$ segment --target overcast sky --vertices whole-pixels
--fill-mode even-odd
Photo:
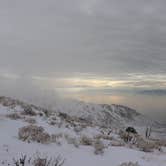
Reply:
[[[1,87],[16,83],[19,88],[21,81],[23,86],[32,81],[38,86],[47,86],[52,88],[77,87],[88,87],[99,88],[103,87],[118,88],[128,88],[132,87],[157,89],[166,87],[166,7],[166,0],[0,0],[0,73]]]

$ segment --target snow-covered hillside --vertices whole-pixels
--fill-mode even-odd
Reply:
[[[155,127],[160,124],[151,120],[131,109],[123,106],[115,105],[102,105],[80,102],[71,102],[65,105],[61,104],[57,105],[54,110],[50,110],[9,98],[4,97],[0,97],[0,129],[1,133],[0,152],[0,165],[15,165],[13,159],[17,160],[23,155],[27,156],[26,166],[31,166],[34,164],[30,160],[34,160],[35,156],[40,156],[40,158],[49,158],[61,155],[61,160],[65,159],[63,166],[84,166],[82,165],[99,166],[103,165],[106,166],[118,166],[125,162],[131,162],[135,163],[138,162],[140,166],[165,166],[166,148],[165,150],[166,143],[162,140],[157,139],[152,135],[151,139],[147,140],[139,133],[139,129],[146,128],[147,124]],[[129,125],[137,129],[138,134],[127,134],[124,129]],[[129,141],[125,141],[126,136],[133,138]],[[164,133],[164,128],[162,128]]]
[[[56,106],[54,106],[54,110],[58,110],[57,111],[66,113],[72,116],[76,116],[79,117],[84,118],[90,122],[92,122],[98,125],[111,127],[118,127],[116,128],[124,127],[132,125],[142,127],[148,126],[152,126],[157,127],[161,125],[156,121],[152,120],[149,118],[139,113],[135,110],[127,107],[125,106],[112,104],[112,105],[105,104],[101,104],[87,103],[81,101],[77,101],[73,100],[75,101],[66,101],[65,103],[61,102],[56,104]]]
[[[71,116],[75,116],[84,119],[89,122],[100,126],[113,127],[118,127],[116,128],[125,127],[130,125],[141,126],[151,126],[158,127],[160,124],[157,122],[152,120],[147,117],[144,116],[132,109],[121,105],[117,105],[113,104],[112,105],[102,104],[84,103],[86,102],[71,100],[65,100],[65,102],[62,101],[55,104],[51,109],[52,111],[65,113]],[[10,108],[14,108],[16,111],[18,106],[19,107],[23,109],[26,107],[32,107],[32,109],[36,109],[40,111],[42,109],[49,109],[47,108],[36,107],[35,105],[25,103],[18,100],[13,100],[15,99],[5,97],[1,97],[0,100],[0,104],[5,105],[6,105]]]

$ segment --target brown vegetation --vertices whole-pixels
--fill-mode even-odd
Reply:
[[[28,125],[30,126],[26,126],[19,129],[19,131],[18,135],[20,140],[31,142],[29,141],[35,141],[39,143],[49,143],[51,139],[50,135],[46,132],[45,132],[43,127],[39,127],[34,125]]]

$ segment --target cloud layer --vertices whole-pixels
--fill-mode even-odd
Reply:
[[[41,77],[49,77],[49,79],[79,78],[83,79],[85,75],[92,80],[88,85],[86,81],[76,86],[87,86],[94,83],[93,76],[95,80],[99,78],[99,81],[105,81],[104,78],[108,76],[109,80],[122,81],[122,84],[140,86],[140,87],[147,86],[165,87],[165,81],[164,81],[166,69],[166,12],[165,8],[166,4],[165,0],[124,0],[69,0],[30,0],[26,1],[18,0],[13,1],[5,0],[0,0],[0,69],[1,73],[11,76],[32,78]],[[155,75],[152,80],[150,76],[158,74],[161,78],[156,80]],[[138,79],[138,73],[143,77]],[[68,81],[63,84],[67,85]]]

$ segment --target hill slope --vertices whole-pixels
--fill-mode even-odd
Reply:
[[[25,166],[35,166],[29,160],[33,160],[36,155],[42,158],[46,156],[49,158],[58,156],[60,154],[65,161],[64,166],[90,165],[101,166],[101,165],[108,166],[118,166],[122,163],[131,161],[135,163],[138,161],[141,166],[157,166],[155,165],[165,166],[165,154],[166,150],[163,146],[163,152],[157,150],[154,145],[154,151],[147,153],[139,150],[136,144],[131,145],[127,143],[120,137],[120,129],[132,123],[140,126],[140,122],[145,125],[149,124],[158,125],[158,123],[151,121],[142,115],[131,109],[123,106],[115,105],[101,105],[79,102],[68,103],[64,105],[60,104],[52,111],[14,99],[5,97],[0,97],[0,130],[1,134],[0,151],[0,166],[16,165],[13,162],[13,158],[18,159],[21,157],[21,153],[27,155],[27,161]]]

